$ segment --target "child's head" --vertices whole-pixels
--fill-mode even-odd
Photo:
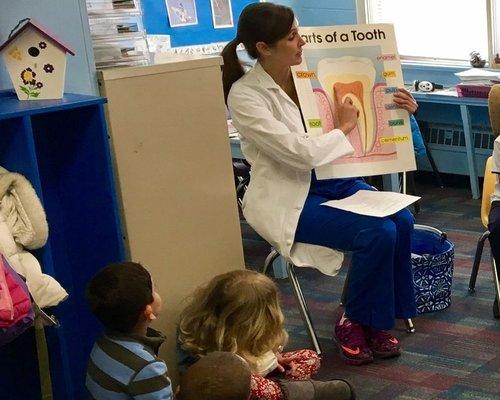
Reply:
[[[147,324],[156,318],[161,309],[161,297],[154,289],[150,274],[141,264],[132,262],[124,262],[109,265],[98,272],[91,280],[87,286],[86,293],[86,298],[90,308],[93,313],[105,327],[106,329],[123,333],[130,333],[140,324]]]
[[[204,356],[194,364],[182,375],[180,385],[180,392],[181,400],[248,400],[250,396],[251,372],[249,367],[245,360],[235,354],[227,352],[212,352]]]
[[[280,345],[284,345],[287,339],[287,335],[284,329],[284,318],[279,303],[278,289],[274,282],[265,275],[250,270],[238,270],[216,276],[205,286],[200,288],[195,292],[191,301],[181,314],[179,339],[184,349],[197,354],[203,354],[213,351],[227,351],[239,354],[252,364],[253,359],[271,350],[276,351]]]

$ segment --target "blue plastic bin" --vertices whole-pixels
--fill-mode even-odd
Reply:
[[[448,307],[451,303],[451,293],[453,272],[454,246],[452,242],[448,240],[446,234],[433,227],[422,225],[415,225],[412,241],[412,264],[417,310],[418,314],[442,310]]]

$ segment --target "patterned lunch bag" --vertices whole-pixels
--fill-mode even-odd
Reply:
[[[451,303],[451,293],[453,270],[454,250],[454,246],[452,242],[448,240],[446,234],[433,227],[422,225],[415,225],[412,240],[412,266],[414,278],[414,285],[417,309],[418,314],[442,310],[448,307]]]

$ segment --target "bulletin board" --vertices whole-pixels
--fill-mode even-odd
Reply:
[[[246,5],[257,2],[259,0],[231,0],[234,27],[215,29],[213,24],[211,4],[210,0],[195,0],[196,8],[197,24],[183,26],[171,27],[167,12],[167,8],[165,0],[142,0],[143,14],[143,21],[147,34],[162,34],[171,36],[171,43],[172,47],[185,46],[228,41],[232,40],[236,34],[236,28],[238,19],[241,12]]]

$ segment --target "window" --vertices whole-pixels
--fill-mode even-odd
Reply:
[[[358,0],[358,17],[359,23],[394,23],[398,49],[402,59],[417,61],[428,61],[436,63],[454,63],[468,61],[470,52],[478,51],[483,58],[489,59],[494,58],[496,53],[500,51],[500,28],[496,22],[500,23],[500,0]]]

